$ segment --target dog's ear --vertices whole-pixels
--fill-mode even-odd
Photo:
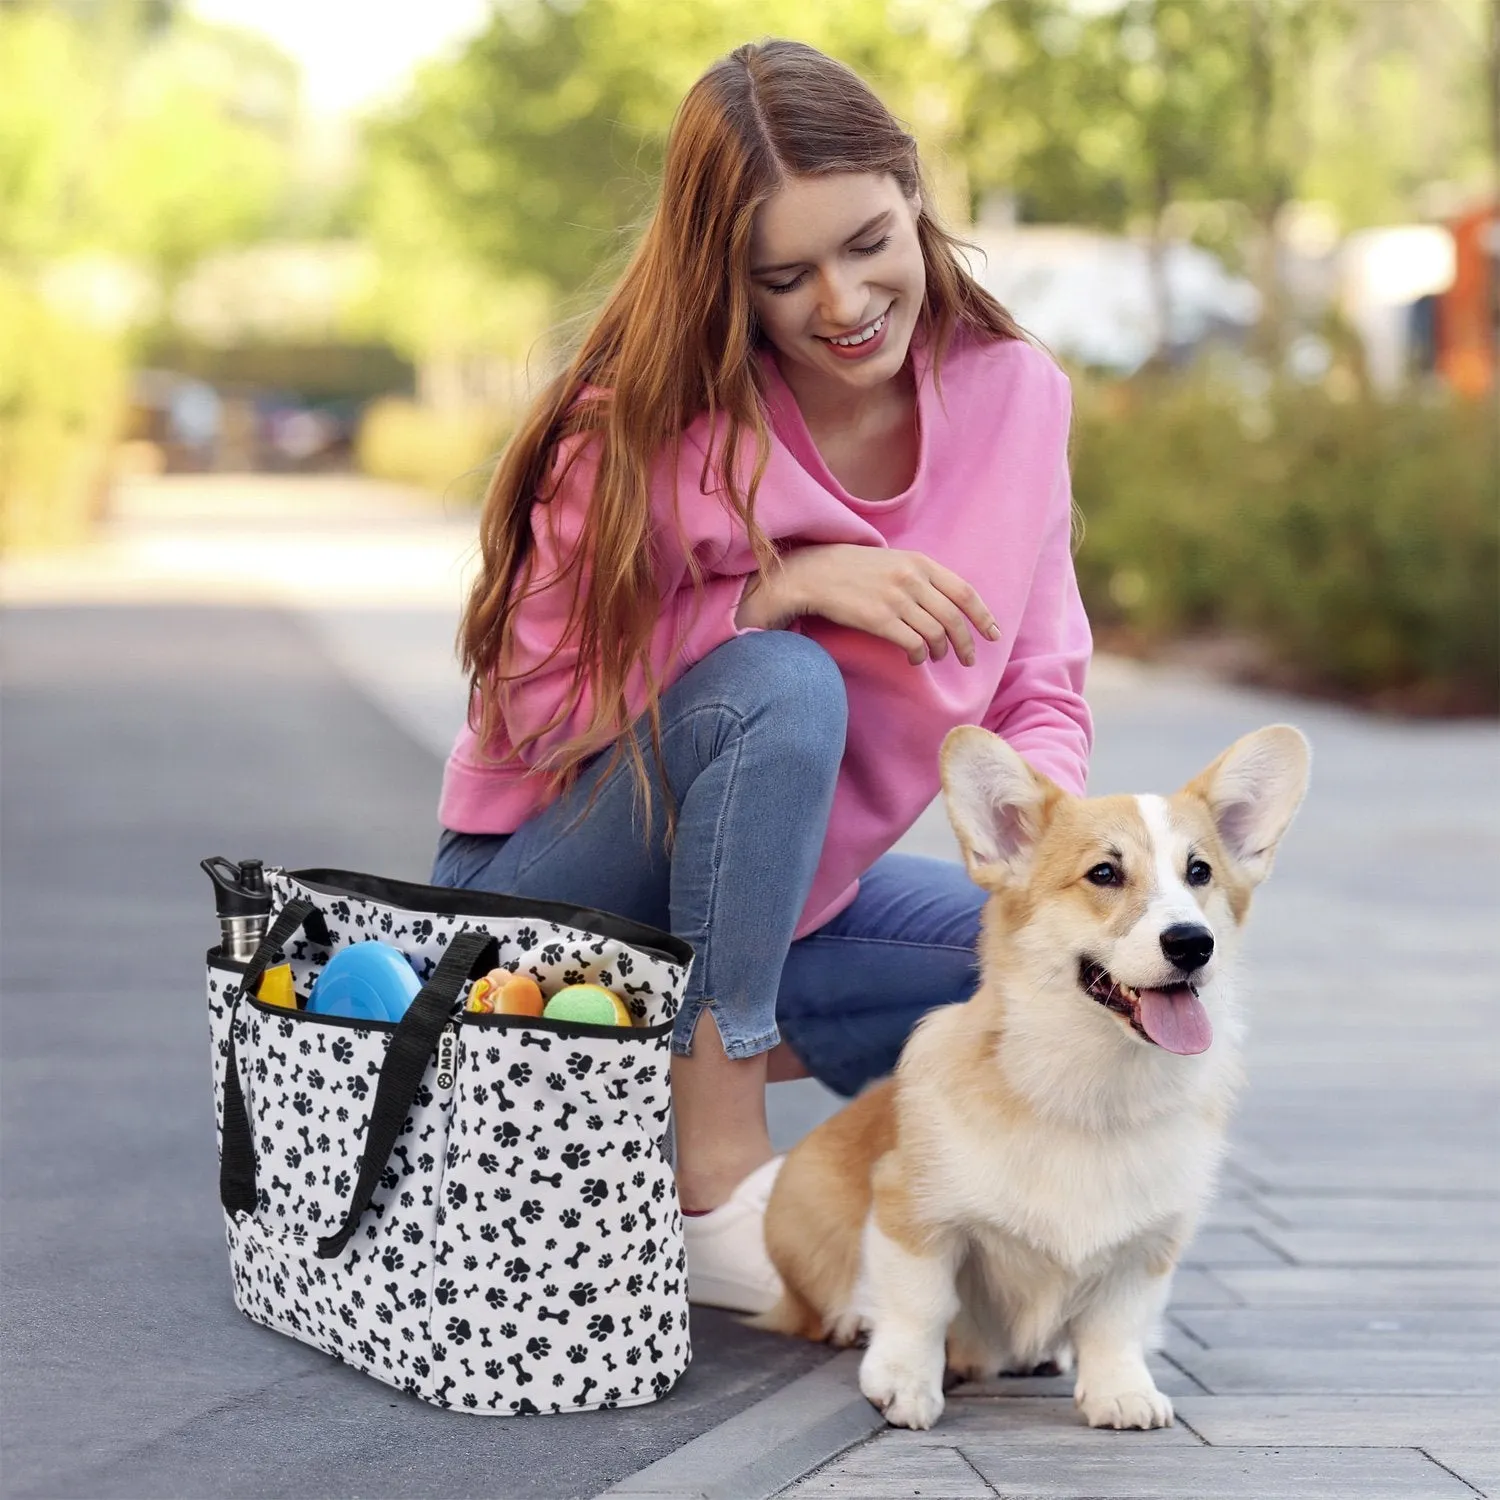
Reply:
[[[1242,737],[1183,790],[1207,802],[1220,837],[1228,853],[1256,884],[1270,873],[1277,846],[1302,801],[1307,786],[1311,754],[1309,744],[1300,731],[1288,725],[1273,725]]]
[[[1065,794],[1052,781],[1034,770],[1003,740],[981,727],[964,724],[946,735],[940,754],[941,774],[948,814],[971,878],[985,889],[996,890],[1015,878],[1027,863],[1054,802]]]

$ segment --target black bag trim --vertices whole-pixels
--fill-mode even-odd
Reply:
[[[655,1039],[671,1031],[676,1021],[672,1019],[650,1026],[625,1026],[566,1021],[520,1015],[471,1012],[465,1011],[453,1018],[459,1025],[490,1029],[516,1029],[524,1027],[559,1035],[565,1039],[607,1037],[627,1044],[636,1039]],[[287,1019],[311,1025],[328,1025],[386,1032],[395,1032],[401,1022],[330,1015],[272,1005],[253,997],[246,997],[251,1008],[269,1017]]]
[[[625,1026],[566,1021],[504,1013],[477,1013],[465,1012],[461,1018],[463,1024],[481,1029],[536,1029],[565,1037],[587,1038],[608,1037],[627,1044],[634,1039],[657,1038],[672,1031],[676,1018],[650,1026]]]
[[[427,912],[463,916],[532,918],[574,927],[642,949],[681,967],[689,966],[695,954],[690,944],[674,935],[608,912],[577,905],[450,887],[428,886],[359,873],[321,868],[284,871],[288,877],[324,895],[360,897],[409,910],[418,915]]]

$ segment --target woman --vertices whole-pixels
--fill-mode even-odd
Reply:
[[[765,1116],[766,1082],[812,1075],[846,1095],[888,1070],[921,1013],[971,993],[981,894],[958,865],[889,852],[937,792],[940,740],[956,723],[983,722],[1068,790],[1082,791],[1092,729],[1081,691],[1091,643],[1071,564],[1067,381],[968,274],[927,204],[914,143],[854,73],[803,44],[773,41],[739,48],[695,83],[674,121],[656,216],[572,364],[535,405],[502,457],[484,505],[481,566],[460,631],[473,708],[445,772],[436,882],[594,905],[664,927],[692,942],[698,954],[672,1039],[676,1161],[693,1300],[754,1312],[778,1292],[759,1228],[776,1167]]]

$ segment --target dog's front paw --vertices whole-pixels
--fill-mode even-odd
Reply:
[[[1120,1429],[1150,1429],[1169,1426],[1173,1423],[1173,1409],[1170,1399],[1156,1388],[1148,1376],[1143,1382],[1137,1382],[1130,1388],[1108,1385],[1087,1389],[1081,1380],[1075,1389],[1075,1401],[1090,1426]]]
[[[930,1429],[941,1415],[945,1405],[941,1382],[941,1368],[935,1379],[927,1370],[917,1367],[932,1361],[907,1360],[873,1343],[860,1364],[860,1388],[865,1397],[881,1410],[887,1422],[892,1425],[918,1430]]]

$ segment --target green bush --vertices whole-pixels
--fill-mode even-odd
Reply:
[[[116,340],[63,319],[20,282],[0,274],[0,550],[61,545],[81,539],[104,510],[111,448],[122,420],[125,379],[123,353]]]
[[[1418,711],[1493,711],[1500,703],[1500,511],[1494,412],[1485,405],[1426,391],[1395,402],[1334,400],[1318,389],[1279,389],[1251,401],[1195,381],[1173,384],[1153,380],[1109,387],[1079,383],[1073,458],[1075,495],[1086,522],[1078,560],[1080,584],[1102,642],[1149,654],[1189,637],[1231,637],[1254,644],[1260,677],[1290,686]]]

